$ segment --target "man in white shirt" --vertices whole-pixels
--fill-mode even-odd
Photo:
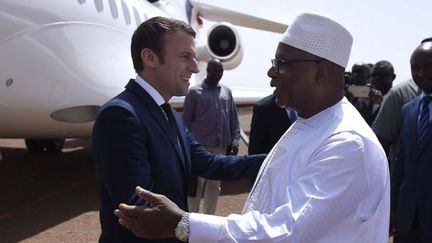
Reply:
[[[223,217],[183,212],[173,203],[163,196],[146,191],[138,187],[136,191],[139,196],[153,204],[149,207],[140,207],[121,204],[115,213],[119,218],[119,222],[139,237],[154,238],[175,234],[178,239],[191,242],[383,242],[387,242],[390,206],[389,175],[385,154],[375,135],[353,106],[344,97],[344,69],[348,63],[352,42],[352,36],[343,26],[328,18],[313,14],[302,14],[295,19],[282,38],[277,48],[275,57],[268,72],[278,106],[291,108],[297,111],[298,118],[273,148],[262,165],[256,181],[247,201],[242,215],[231,214],[227,217]]]

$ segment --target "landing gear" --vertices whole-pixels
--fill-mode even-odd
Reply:
[[[27,147],[30,152],[41,152],[46,151],[50,153],[56,153],[60,152],[64,144],[65,140],[66,139],[25,139],[25,143]]]

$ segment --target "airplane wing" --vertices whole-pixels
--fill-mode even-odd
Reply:
[[[235,11],[219,7],[193,0],[190,1],[193,7],[192,16],[192,20],[196,20],[201,17],[211,21],[218,22],[228,22],[235,25],[256,29],[261,30],[279,33],[284,33],[288,26],[289,25],[269,20]]]

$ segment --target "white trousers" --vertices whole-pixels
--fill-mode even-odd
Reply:
[[[220,185],[220,181],[214,180],[209,180],[199,177],[197,179],[196,197],[188,197],[188,204],[189,212],[199,213],[200,205],[201,198],[204,198],[203,203],[202,213],[207,214],[215,214],[216,211],[218,198],[220,194],[221,189]],[[206,148],[210,153],[225,154],[226,148],[219,147],[215,148],[210,148],[208,147]]]

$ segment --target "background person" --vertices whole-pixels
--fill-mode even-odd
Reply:
[[[422,91],[421,95],[403,106],[402,110],[401,135],[401,150],[394,164],[392,174],[392,219],[396,226],[396,236],[395,238],[397,243],[426,242],[432,242],[432,233],[430,229],[432,228],[432,179],[431,175],[432,169],[432,79],[432,39],[425,39],[414,51],[410,59],[412,77],[418,86]]]
[[[221,61],[214,59],[208,62],[207,71],[207,75],[203,82],[191,88],[185,99],[183,117],[186,126],[192,133],[199,143],[205,146],[208,151],[219,154],[237,155],[239,146],[240,134],[240,127],[237,112],[231,91],[227,86],[219,83],[223,75],[224,70]],[[191,190],[192,197],[188,198],[189,211],[194,212],[199,212],[200,200],[203,195],[203,213],[210,214],[214,214],[216,210],[218,198],[221,190],[220,185],[220,181],[214,180],[208,180],[198,177],[191,187],[197,186]]]

